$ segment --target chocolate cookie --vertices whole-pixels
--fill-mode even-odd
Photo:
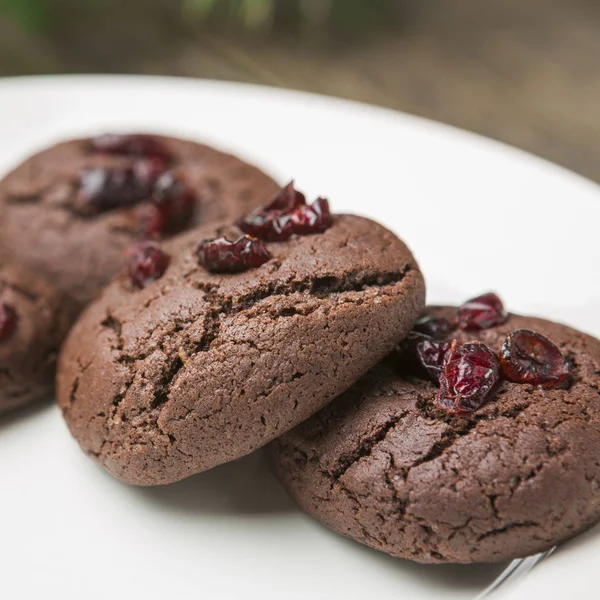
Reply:
[[[0,259],[0,412],[51,396],[54,388],[56,359],[60,345],[66,335],[71,317],[68,306],[51,286],[25,270]]]
[[[458,410],[459,396],[451,394],[460,386],[454,378],[456,362],[448,354],[439,384],[411,365],[405,349],[401,359],[393,354],[343,395],[312,418],[274,442],[270,447],[280,480],[303,509],[339,533],[392,555],[425,563],[462,563],[501,561],[544,551],[600,520],[600,342],[571,328],[539,319],[510,315],[507,321],[484,330],[461,330],[441,332],[444,339],[458,339],[453,351],[481,350],[481,346],[466,343],[476,339],[503,356],[499,380],[481,406]],[[543,361],[558,359],[553,348],[516,342],[520,333],[507,338],[508,333],[522,329],[535,331],[556,344],[565,364],[542,365]],[[462,377],[474,365],[489,375],[486,360],[460,363]],[[430,312],[453,323],[457,309],[439,308]],[[567,372],[568,376],[552,381],[551,376]],[[519,376],[510,365],[524,367]],[[523,380],[533,376],[537,385]]]
[[[97,458],[113,475],[130,484],[148,485],[170,483],[247,454],[306,419],[351,385],[388,353],[409,330],[424,304],[423,278],[409,250],[395,235],[374,222],[357,216],[339,215],[323,233],[294,236],[286,241],[265,244],[247,236],[232,243],[222,239],[202,244],[204,239],[222,236],[235,240],[241,232],[199,228],[165,246],[166,256],[156,247],[136,250],[129,275],[120,275],[84,313],[62,350],[58,378],[58,400],[72,433],[87,453]],[[299,232],[312,205],[296,210],[291,221]],[[243,271],[223,274],[209,272],[200,262],[212,269]],[[313,225],[318,219],[315,212],[309,220]],[[278,237],[291,236],[279,229]]]
[[[29,158],[0,182],[0,249],[13,255],[33,271],[42,274],[62,292],[72,298],[82,307],[123,267],[125,249],[138,238],[157,235],[165,237],[196,225],[236,218],[268,200],[279,188],[270,177],[235,157],[194,142],[158,136],[138,135],[119,135],[69,141],[56,145]]]

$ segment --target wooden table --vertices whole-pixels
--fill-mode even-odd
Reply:
[[[53,36],[40,37],[26,44],[13,29],[0,36],[0,73],[59,71],[153,73],[256,82],[341,96],[398,109],[462,127],[513,144],[600,181],[600,1],[591,0],[400,0],[402,21],[395,31],[381,32],[361,42],[329,43],[274,39],[253,42],[240,36],[182,30],[166,5],[157,0],[154,9],[143,11],[134,2],[126,3],[104,0],[105,10],[95,17],[94,26],[86,27],[80,0],[63,14],[60,31]],[[15,44],[22,49],[21,66],[15,62]]]

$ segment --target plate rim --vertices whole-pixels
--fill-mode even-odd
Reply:
[[[465,139],[468,143],[486,147],[488,151],[499,152],[512,155],[515,159],[528,161],[538,168],[550,169],[578,185],[593,189],[596,193],[600,192],[600,183],[559,164],[531,152],[477,132],[422,116],[395,109],[345,98],[301,90],[254,83],[193,77],[149,74],[122,74],[82,73],[80,74],[57,74],[23,75],[0,77],[0,89],[13,90],[41,87],[45,91],[54,87],[85,86],[102,84],[121,88],[126,84],[141,86],[154,86],[160,83],[179,86],[191,90],[205,88],[214,92],[231,94],[240,89],[259,95],[274,96],[283,99],[302,99],[315,105],[324,105],[329,104],[343,110],[368,112],[380,118],[394,119],[413,129],[427,130]]]

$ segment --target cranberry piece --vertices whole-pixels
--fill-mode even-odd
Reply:
[[[330,209],[329,202],[323,198],[318,198],[311,205],[307,205],[305,196],[294,189],[293,182],[286,186],[274,200],[266,207],[255,211],[238,222],[240,229],[248,234],[268,242],[285,241],[293,235],[307,235],[325,232],[332,224],[333,220]]]
[[[18,317],[14,308],[9,304],[4,302],[0,302],[0,341],[3,341],[7,339],[13,334],[16,329]]]
[[[292,233],[300,235],[308,235],[316,233],[321,233],[328,229],[332,224],[332,219],[328,200],[324,198],[319,198],[310,205],[301,206],[294,211],[289,217],[291,224]],[[286,217],[283,217],[284,221]]]
[[[134,219],[136,220],[139,233],[146,238],[160,238],[168,229],[168,215],[165,209],[154,204],[150,203],[143,205],[133,213]]]
[[[455,325],[448,319],[441,317],[435,317],[431,315],[425,314],[418,319],[413,328],[417,332],[430,336],[437,339],[443,339],[455,329]]]
[[[450,342],[444,342],[414,331],[410,333],[397,350],[397,352],[402,360],[412,366],[424,371],[433,380],[437,382],[439,378],[444,363],[445,357],[451,346]]]
[[[508,317],[508,315],[500,298],[494,293],[488,293],[467,301],[458,308],[457,315],[457,319],[459,327],[464,330],[480,330],[490,328],[505,323]]]
[[[284,187],[271,203],[262,209],[264,212],[281,211],[284,213],[288,213],[293,211],[301,206],[306,205],[306,198],[304,194],[294,188],[294,181],[292,181]]]
[[[80,175],[79,188],[76,200],[77,208],[85,214],[96,214],[117,208],[136,204],[149,197],[150,189],[146,181],[140,181],[134,167],[108,169],[100,168],[87,169]]]
[[[92,150],[96,152],[107,154],[128,155],[160,158],[167,162],[171,161],[172,157],[165,143],[150,135],[138,134],[123,135],[121,134],[106,134],[93,138],[90,143]]]
[[[474,342],[463,344],[454,339],[446,357],[440,379],[440,387],[438,403],[451,412],[473,412],[483,405],[500,379],[500,365],[497,357],[488,347],[479,342]]]
[[[133,168],[136,181],[140,187],[144,187],[149,190],[158,184],[158,182],[168,169],[168,163],[163,159],[159,157],[139,159],[134,163]]]
[[[162,221],[158,233],[166,231],[173,233],[181,231],[189,224],[195,213],[197,202],[196,196],[188,185],[171,171],[167,171],[161,175],[155,183],[152,195],[152,200],[158,210],[160,217],[156,222]]]
[[[284,241],[289,239],[293,234],[293,224],[290,215],[282,214],[277,217],[272,213],[255,212],[251,215],[238,222],[240,229],[247,234],[261,239],[268,242]]]
[[[239,272],[259,267],[270,259],[271,255],[264,242],[255,238],[245,235],[233,242],[223,237],[212,240],[206,240],[198,247],[198,256],[200,264],[210,271],[215,272],[226,272],[230,273]]]
[[[161,179],[167,166],[163,159],[157,158],[140,159],[128,167],[100,168],[87,169],[80,175],[79,188],[76,200],[77,208],[85,214],[96,214],[117,208],[131,206],[139,203],[150,198],[153,190]]]
[[[133,283],[138,287],[143,288],[162,277],[167,268],[169,263],[169,259],[168,254],[164,253],[157,242],[149,241],[144,241],[134,245],[127,251],[128,261],[128,272]]]
[[[417,356],[421,364],[425,369],[431,378],[435,381],[439,381],[442,372],[446,357],[451,347],[451,342],[444,342],[427,337],[418,342],[416,346]]]
[[[565,384],[569,378],[570,366],[568,361],[557,346],[544,336],[529,330],[522,329],[509,333],[500,352],[500,361],[504,377],[510,381],[518,383],[524,383],[552,388]]]

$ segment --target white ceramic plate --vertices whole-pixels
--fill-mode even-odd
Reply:
[[[485,290],[499,290],[511,310],[548,316],[600,336],[600,245],[596,242],[600,211],[600,190],[594,184],[546,162],[472,134],[386,110],[315,96],[243,85],[162,78],[102,77],[49,77],[0,81],[0,171],[4,172],[34,150],[59,139],[91,132],[149,130],[201,139],[249,158],[284,182],[292,177],[312,195],[327,194],[337,211],[357,212],[378,219],[400,234],[414,250],[428,279],[430,302],[457,302]],[[414,599],[476,599],[507,566],[422,566],[384,556],[334,534],[300,513],[270,474],[260,453],[167,488],[131,489],[110,478],[83,455],[67,431],[56,408],[50,404],[0,419],[0,492],[2,597],[13,599],[59,597],[64,600],[189,598],[278,600],[391,598]],[[580,565],[600,555],[600,535],[593,532],[543,563],[510,590],[516,598],[565,598],[564,572],[572,576],[566,587],[571,597],[585,598],[574,590],[591,585]]]

